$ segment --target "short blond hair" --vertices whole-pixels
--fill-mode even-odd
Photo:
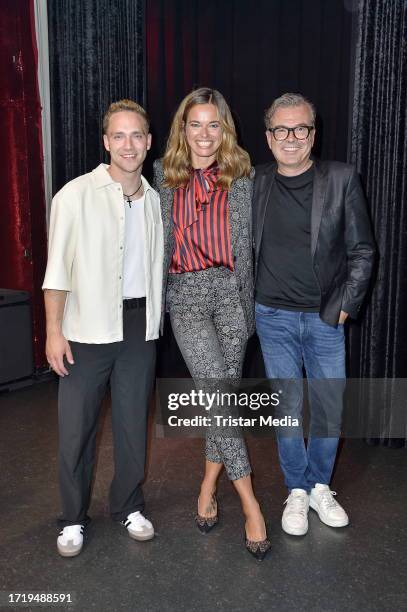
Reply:
[[[134,112],[141,116],[145,123],[147,133],[149,132],[149,128],[150,122],[148,115],[144,108],[140,105],[132,100],[128,99],[124,99],[111,103],[103,118],[103,134],[107,134],[110,119],[113,114],[124,111]]]

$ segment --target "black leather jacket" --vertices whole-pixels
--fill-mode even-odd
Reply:
[[[345,310],[351,317],[356,318],[369,285],[375,256],[375,247],[363,192],[357,172],[353,166],[339,162],[320,161],[314,160],[315,168],[311,220],[311,251],[313,267],[321,291],[320,316],[327,324],[337,326],[340,311]],[[256,167],[253,201],[253,232],[255,252],[255,275],[256,279],[266,209],[277,168],[276,162]]]

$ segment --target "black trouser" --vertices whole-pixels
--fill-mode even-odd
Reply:
[[[90,502],[90,492],[94,464],[98,414],[110,379],[115,472],[110,490],[110,512],[114,520],[123,520],[130,513],[145,508],[141,483],[144,477],[148,404],[154,376],[156,347],[154,341],[145,341],[146,307],[124,309],[123,318],[124,341],[105,344],[89,344],[70,342],[75,364],[67,366],[70,374],[60,379],[59,392],[59,474],[63,516],[61,520],[63,526],[88,522],[87,512]],[[127,304],[138,304],[135,300]]]

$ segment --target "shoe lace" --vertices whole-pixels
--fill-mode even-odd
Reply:
[[[305,516],[306,514],[306,498],[302,495],[290,494],[288,498],[285,500],[284,504],[287,504],[287,509],[288,507],[289,512],[297,513],[301,514]]]
[[[326,489],[320,493],[321,497],[321,504],[327,509],[329,509],[336,508],[338,504],[334,498],[337,494],[336,492],[329,489]]]

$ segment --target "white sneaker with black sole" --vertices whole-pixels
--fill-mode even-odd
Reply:
[[[312,509],[316,511],[321,521],[331,527],[343,527],[349,525],[349,519],[347,514],[343,508],[333,497],[337,495],[335,491],[331,491],[329,486],[325,484],[321,484],[317,483],[314,488],[312,488],[310,495],[309,504]]]
[[[306,534],[308,530],[308,520],[309,498],[308,493],[303,489],[295,488],[290,491],[289,496],[285,502],[286,506],[282,516],[282,529],[289,535],[301,536]]]
[[[126,527],[131,538],[140,541],[144,541],[152,539],[154,536],[154,529],[152,523],[147,519],[143,515],[140,511],[138,511],[128,515],[126,519],[119,522]]]
[[[84,526],[79,524],[64,527],[61,531],[57,539],[57,548],[60,555],[64,557],[70,557],[77,556],[81,552],[83,545],[83,536]]]

